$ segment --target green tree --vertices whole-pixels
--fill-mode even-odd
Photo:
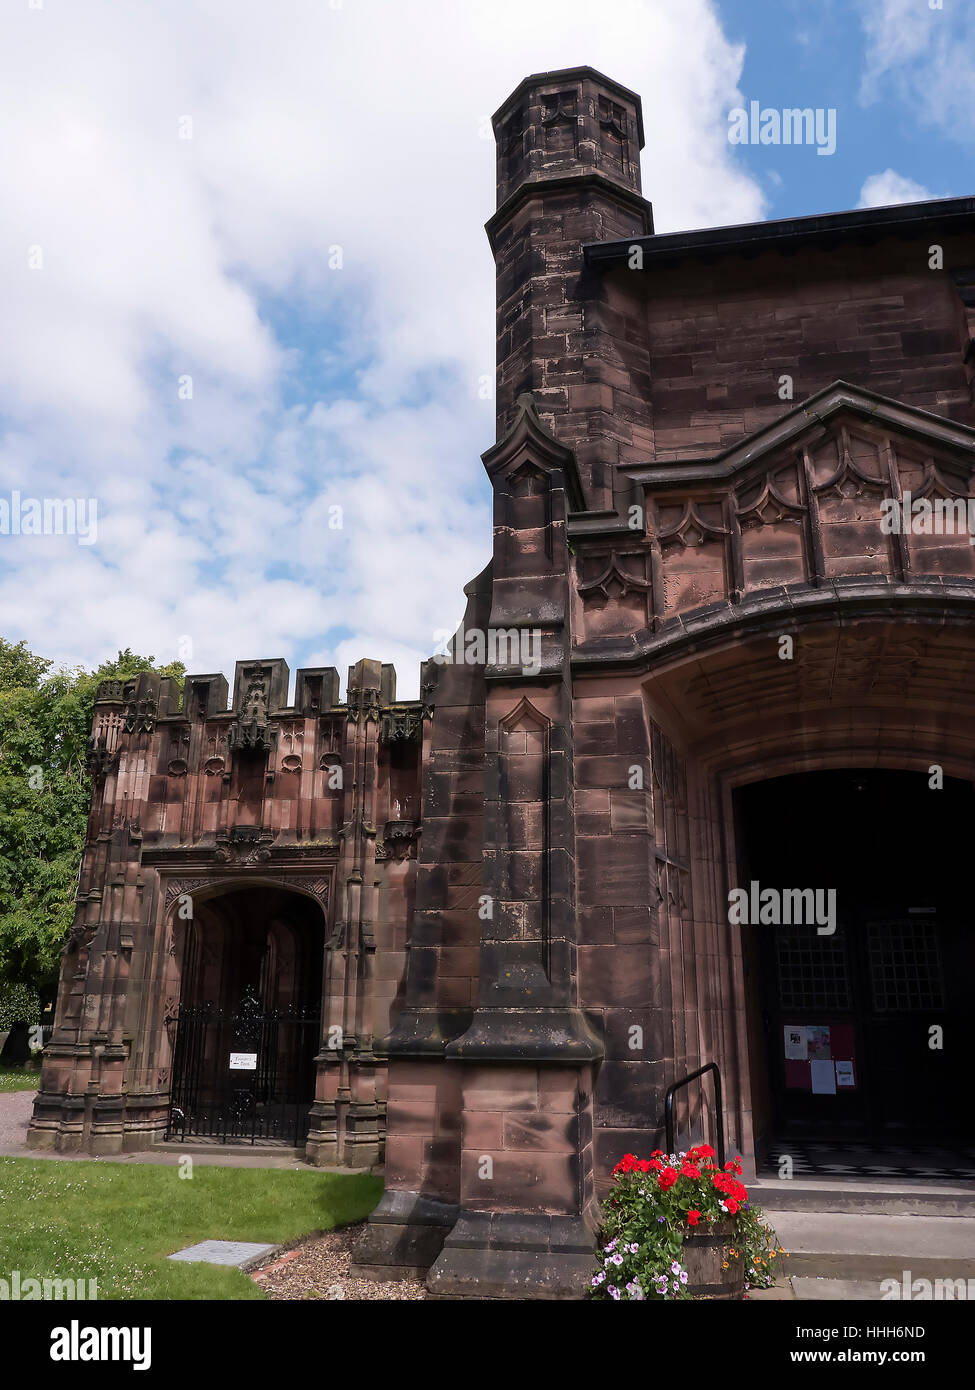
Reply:
[[[52,669],[54,663],[29,651],[24,641],[12,645],[0,638],[0,980],[29,984],[50,998],[57,979],[62,944],[74,920],[77,877],[85,838],[91,783],[85,762],[97,688],[102,679],[127,678],[147,669],[182,678],[182,662],[156,667],[153,658],[140,656],[126,649],[94,670],[75,668]]]

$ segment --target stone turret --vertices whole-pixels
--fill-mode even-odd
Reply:
[[[639,156],[644,140],[640,99],[635,93],[586,66],[530,76],[518,86],[492,119],[497,143],[498,210],[486,226],[497,266],[497,437],[505,437],[516,419],[518,395],[530,392],[544,421],[559,441],[575,450],[590,508],[612,507],[615,465],[626,447],[646,451],[650,440],[646,399],[649,367],[645,325],[613,309],[606,282],[585,270],[582,249],[584,243],[648,235],[653,232],[652,208],[642,197]]]

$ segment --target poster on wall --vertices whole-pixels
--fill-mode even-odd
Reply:
[[[839,1090],[847,1092],[857,1089],[855,1062],[855,1031],[852,1024],[841,1022],[826,1024],[785,1023],[783,1029],[784,1080],[786,1090],[803,1090],[821,1095],[836,1095]]]
[[[837,1087],[834,1063],[831,1059],[817,1059],[810,1062],[811,1088],[813,1094],[836,1094]]]

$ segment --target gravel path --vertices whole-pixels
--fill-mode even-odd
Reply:
[[[417,1280],[393,1281],[373,1281],[349,1277],[352,1245],[365,1224],[359,1223],[329,1233],[308,1238],[251,1275],[273,1300],[310,1300],[342,1299],[362,1301],[424,1300],[427,1296],[424,1284]]]
[[[25,1091],[0,1092],[0,1153],[15,1151],[25,1149],[27,1129],[31,1114],[35,1093],[34,1089]]]

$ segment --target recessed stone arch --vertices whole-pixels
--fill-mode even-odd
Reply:
[[[857,768],[914,771],[921,781],[936,764],[946,777],[975,781],[975,630],[969,620],[969,594],[925,607],[924,600],[905,591],[900,605],[876,603],[869,612],[839,609],[840,621],[782,610],[797,644],[792,661],[779,661],[775,615],[768,612],[722,626],[718,618],[640,683],[659,759],[662,746],[676,759],[687,782],[687,807],[682,830],[688,848],[685,860],[662,841],[659,816],[654,835],[658,856],[657,988],[674,1031],[665,1044],[666,1071],[672,1080],[707,1060],[719,1060],[725,1079],[727,1137],[754,1163],[762,1117],[762,1078],[755,1073],[755,1002],[749,991],[749,969],[741,938],[728,923],[728,891],[735,883],[741,847],[735,815],[736,789],[788,775]],[[683,1118],[694,1133],[707,1129],[709,1104],[692,1095]],[[687,902],[668,892],[676,876]]]

